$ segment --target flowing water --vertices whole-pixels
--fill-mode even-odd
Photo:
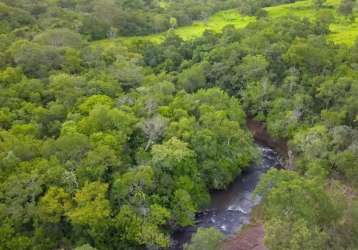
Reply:
[[[261,162],[246,169],[234,182],[229,188],[223,191],[217,191],[211,194],[211,203],[208,209],[197,215],[197,223],[195,226],[186,228],[173,234],[173,244],[171,249],[181,249],[185,243],[190,241],[191,236],[195,233],[198,227],[213,227],[221,231],[226,235],[230,235],[238,231],[244,225],[249,223],[252,209],[260,203],[260,197],[253,197],[254,190],[260,179],[260,177],[272,167],[279,167],[283,166],[280,162],[278,154],[268,147],[258,145],[258,147],[262,153],[262,158]]]

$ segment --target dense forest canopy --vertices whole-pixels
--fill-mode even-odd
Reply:
[[[358,201],[356,196],[358,179],[358,41],[355,36],[351,46],[337,44],[328,39],[334,19],[341,19],[353,26],[357,19],[356,0],[307,0],[315,18],[290,15],[270,17],[263,8],[293,2],[285,0],[199,0],[162,1],[148,0],[36,0],[1,0],[0,5],[0,249],[167,249],[170,245],[170,234],[176,229],[195,224],[195,213],[208,206],[211,190],[223,190],[252,163],[259,161],[260,156],[246,125],[246,118],[264,122],[271,136],[286,140],[293,156],[294,171],[272,170],[261,181],[256,193],[262,196],[266,246],[271,249],[356,249],[358,245]],[[256,20],[241,30],[229,25],[219,33],[208,31],[197,39],[185,41],[174,32],[177,27],[191,24],[196,20],[206,20],[217,11],[235,8],[245,15],[256,15]],[[218,249],[222,235],[214,230],[199,230],[188,249]],[[93,41],[129,35],[143,35],[168,31],[162,44],[148,41],[130,44],[118,42],[107,44]]]

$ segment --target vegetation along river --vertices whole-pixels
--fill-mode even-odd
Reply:
[[[194,227],[189,227],[177,232],[173,236],[173,244],[171,249],[182,249],[183,245],[190,240],[191,237],[199,227],[213,227],[221,231],[226,235],[230,235],[238,231],[244,225],[249,223],[252,209],[260,203],[260,197],[254,197],[253,194],[254,190],[260,179],[260,177],[272,167],[282,167],[278,153],[266,146],[258,144],[262,156],[262,160],[245,170],[232,184],[227,190],[213,192],[211,198],[211,203],[208,209],[197,215],[197,223]]]

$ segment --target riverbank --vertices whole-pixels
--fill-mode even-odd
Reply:
[[[262,214],[262,207],[263,206],[259,205],[254,208],[250,220],[251,220],[250,224],[246,225],[241,229],[239,233],[235,234],[228,238],[223,241],[221,250],[267,250],[264,244],[264,238],[265,234],[264,230]]]
[[[251,223],[247,225],[238,233],[228,238],[223,242],[222,249],[225,250],[265,250],[267,249],[264,244],[264,239],[265,235],[261,210],[263,206],[259,205],[254,210],[251,217]],[[268,146],[275,150],[280,156],[280,158],[284,161],[288,160],[289,151],[288,147],[287,142],[281,139],[277,139],[272,137],[268,132],[264,123],[251,119],[247,119],[247,126],[256,141]]]
[[[262,224],[258,224],[256,225],[250,225],[239,234],[224,241],[223,248],[225,250],[264,250],[268,249],[264,246],[264,228]]]
[[[271,137],[267,131],[263,123],[257,122],[253,120],[247,120],[247,126],[251,132],[262,155],[262,161],[253,164],[248,168],[244,170],[226,190],[220,190],[211,193],[211,203],[206,210],[196,215],[196,225],[176,231],[172,236],[173,241],[170,249],[181,250],[184,244],[189,242],[191,237],[199,227],[209,228],[214,227],[229,237],[223,243],[223,249],[228,250],[265,250],[264,243],[264,230],[259,196],[255,197],[253,194],[261,176],[267,172],[271,167],[284,167],[285,155],[288,151],[287,144],[282,140],[278,140]],[[236,233],[239,229],[240,233]]]
[[[254,120],[249,118],[246,123],[248,128],[256,141],[268,146],[274,150],[279,154],[282,159],[286,160],[288,157],[288,146],[286,141],[285,140],[273,138],[268,132],[264,123],[259,121]]]
[[[258,205],[253,209],[250,220],[250,224],[245,225],[240,231],[239,233],[235,234],[228,238],[223,242],[221,250],[267,250],[264,244],[264,235],[265,237],[264,231],[262,211],[262,205]]]
[[[257,147],[261,151],[262,161],[252,164],[252,166],[244,170],[241,175],[237,177],[229,187],[225,190],[216,191],[211,193],[211,201],[207,209],[197,215],[195,226],[184,228],[172,235],[172,240],[173,238],[171,249],[176,250],[182,249],[184,244],[190,241],[191,236],[194,234],[199,227],[208,228],[212,227],[219,230],[230,238],[239,230],[247,228],[247,225],[253,223],[252,218],[258,218],[259,216],[252,216],[253,213],[256,214],[259,208],[260,198],[253,195],[255,189],[259,181],[261,176],[274,166],[280,166],[281,164],[278,158],[278,153],[270,148],[257,143]],[[259,238],[259,235],[249,237],[255,238]],[[250,242],[253,240],[246,240],[246,242]]]

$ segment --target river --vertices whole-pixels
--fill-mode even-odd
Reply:
[[[211,196],[211,203],[207,210],[204,211],[197,216],[197,224],[194,226],[185,228],[180,231],[177,231],[173,236],[173,243],[170,249],[177,250],[182,249],[184,244],[190,241],[191,236],[195,233],[198,227],[214,227],[222,232],[226,235],[230,235],[240,230],[243,225],[250,223],[251,210],[260,203],[260,197],[253,198],[253,193],[260,179],[260,177],[272,167],[279,167],[283,166],[280,162],[278,154],[269,147],[258,145],[259,150],[261,151],[262,159],[260,162],[246,169],[226,190],[213,192]]]

